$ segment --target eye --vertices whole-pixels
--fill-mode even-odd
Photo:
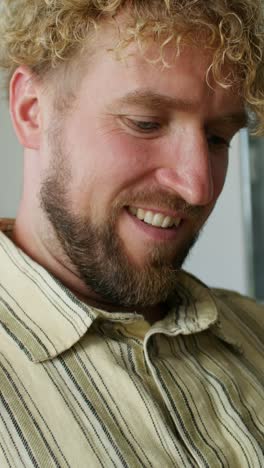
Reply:
[[[216,135],[211,135],[207,137],[208,145],[211,147],[216,147],[225,149],[229,149],[230,147],[230,141],[220,136]]]
[[[154,121],[143,121],[131,119],[126,118],[125,121],[128,126],[134,130],[135,130],[142,133],[152,133],[157,131],[161,129],[162,126],[161,123]]]
[[[143,131],[147,131],[145,132],[156,130],[160,128],[160,124],[156,122],[140,121],[133,121],[133,122],[137,128]]]

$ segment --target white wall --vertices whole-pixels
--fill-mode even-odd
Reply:
[[[241,152],[241,143],[236,136],[231,149],[229,171],[224,191],[202,235],[186,263],[185,268],[199,277],[209,285],[238,290],[242,293],[251,294],[249,269],[247,263],[246,236],[244,230],[244,223],[242,205]],[[0,217],[15,217],[22,188],[22,178],[23,156],[22,149],[17,142],[12,128],[6,103],[2,101],[0,107]]]
[[[22,190],[23,151],[16,138],[12,127],[8,111],[7,103],[2,99],[0,102],[0,217],[15,217],[17,210],[18,204]]]

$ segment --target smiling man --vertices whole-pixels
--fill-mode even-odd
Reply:
[[[22,467],[104,467],[264,467],[263,307],[235,293],[210,289],[182,270],[183,263],[223,189],[228,165],[228,149],[233,136],[247,124],[248,109],[254,118],[255,129],[260,135],[264,129],[263,6],[260,0],[233,1],[216,0],[64,1],[2,0],[0,8],[0,65],[7,70],[11,118],[18,138],[24,149],[24,188],[16,220],[2,220],[0,236],[0,343],[0,465]]]

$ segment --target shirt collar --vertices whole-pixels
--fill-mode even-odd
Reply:
[[[0,282],[1,286],[0,303],[0,322],[5,330],[33,362],[41,362],[55,357],[70,348],[81,339],[96,320],[100,318],[113,322],[131,323],[142,320],[142,316],[136,313],[108,312],[89,306],[81,301],[56,278],[17,247],[10,238],[14,223],[13,219],[0,219]],[[226,321],[221,322],[220,306],[213,294],[205,285],[191,275],[181,271],[178,275],[178,283],[177,292],[169,299],[169,312],[165,318],[151,326],[148,334],[163,333],[172,336],[180,333],[185,334],[199,333],[209,328],[221,339],[229,344],[236,346],[236,340],[230,335]]]

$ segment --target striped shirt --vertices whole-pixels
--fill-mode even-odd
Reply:
[[[0,225],[0,467],[69,467],[74,468],[95,467],[151,467],[264,468],[264,368],[263,364],[264,308],[251,299],[223,290],[211,290],[186,272],[179,272],[177,293],[169,300],[166,318],[150,326],[141,315],[119,311],[109,313],[87,305],[79,300],[53,276],[11,242],[12,221],[2,220]]]

